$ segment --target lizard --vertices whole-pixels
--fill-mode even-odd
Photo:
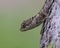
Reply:
[[[22,22],[20,30],[23,31],[31,30],[32,29],[38,26],[42,23],[43,23],[42,29],[41,32],[40,47],[41,48],[48,48],[48,46],[51,42],[52,45],[53,43],[52,48],[60,48],[60,23],[59,25],[60,21],[60,12],[59,14],[60,8],[60,0],[46,0],[44,5],[40,11],[34,16],[28,19],[27,20]]]

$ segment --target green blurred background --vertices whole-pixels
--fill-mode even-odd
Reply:
[[[40,43],[39,45],[40,41],[39,43],[40,39],[40,38],[41,24],[40,26],[28,31],[22,32],[20,30],[20,25],[22,22],[22,21],[27,19],[35,15],[39,12],[42,7],[44,3],[44,0],[0,0],[0,48],[39,48]]]

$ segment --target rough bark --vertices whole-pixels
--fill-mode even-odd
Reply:
[[[51,44],[52,44],[52,48],[60,48],[60,0],[46,0],[46,1],[43,7],[38,14],[31,18],[25,21],[21,24],[21,29],[19,30],[24,31],[29,30],[38,26],[42,23],[43,23],[43,25],[41,33],[40,47],[41,48],[48,48],[48,45]]]

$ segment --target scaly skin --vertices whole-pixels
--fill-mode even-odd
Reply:
[[[34,28],[38,26],[43,22],[44,22],[45,19],[48,18],[48,14],[51,4],[52,6],[53,0],[46,0],[44,5],[42,9],[41,8],[40,12],[36,13],[38,14],[36,15],[35,16],[31,18],[26,20],[27,21],[23,21],[21,25],[21,29],[19,30],[24,31],[29,30]]]

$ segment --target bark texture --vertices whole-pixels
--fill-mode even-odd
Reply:
[[[48,45],[51,44],[52,44],[52,48],[60,48],[60,0],[46,0],[44,5],[42,9],[41,9],[39,13],[38,11],[38,14],[31,18],[25,21],[23,21],[23,23],[21,25],[21,29],[19,30],[24,31],[29,30],[38,26],[42,23],[43,23],[43,25],[41,33],[40,47],[41,48],[48,48]]]

